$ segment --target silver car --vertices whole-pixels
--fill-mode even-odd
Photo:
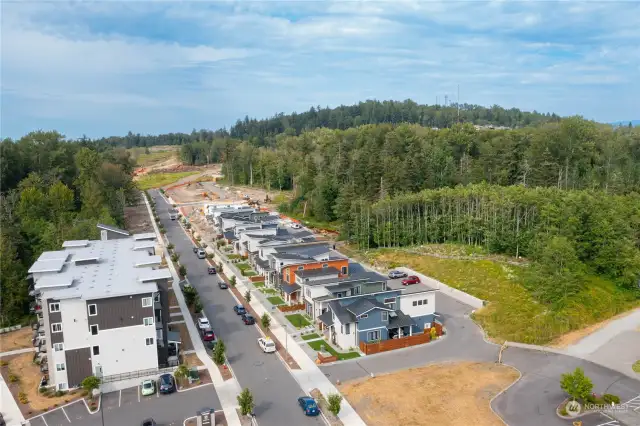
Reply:
[[[204,259],[206,257],[206,253],[204,249],[198,249],[197,253],[196,253],[198,258],[200,259]]]
[[[395,270],[393,270],[389,272],[388,276],[390,279],[394,279],[403,278],[407,277],[407,273],[401,271]]]

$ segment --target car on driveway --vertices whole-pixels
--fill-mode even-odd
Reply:
[[[402,280],[402,285],[407,285],[418,284],[420,283],[420,279],[416,276],[408,276],[406,279]]]
[[[401,271],[395,270],[393,270],[389,272],[388,277],[391,279],[396,279],[403,278],[407,277],[407,273]]]
[[[241,305],[235,305],[233,309],[234,311],[238,315],[243,315],[247,312],[246,311],[243,305],[239,304]]]
[[[298,403],[303,410],[306,416],[317,416],[321,413],[316,402],[313,398],[308,396],[298,397]]]
[[[243,321],[245,325],[251,325],[255,324],[255,320],[253,316],[249,314],[245,313],[246,314],[242,315],[242,321]]]
[[[198,318],[198,327],[200,330],[204,330],[205,329],[210,328],[210,324],[208,319],[206,316],[202,315],[202,316]]]
[[[157,423],[153,420],[155,419],[150,418],[142,421],[141,426],[157,426]]]
[[[203,341],[207,342],[216,340],[215,335],[212,329],[210,328],[206,328],[201,330],[202,337]]]
[[[200,248],[201,249],[198,249],[196,253],[198,258],[200,259],[204,259],[206,257],[206,253],[205,250]]]
[[[154,380],[144,380],[142,383],[141,388],[141,392],[142,396],[149,396],[155,394],[156,390],[156,384]]]
[[[258,343],[258,344],[264,353],[271,353],[276,352],[276,345],[271,339],[262,337],[257,339]]]
[[[227,289],[228,287],[228,285],[223,281],[219,281],[218,284],[219,288],[222,289]]]
[[[175,381],[174,377],[170,374],[164,374],[159,377],[159,392],[162,394],[168,394],[173,393],[176,389]]]

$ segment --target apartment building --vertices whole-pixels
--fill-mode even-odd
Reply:
[[[100,224],[101,240],[95,241],[86,240],[64,241],[61,250],[44,252],[28,271],[45,340],[50,384],[61,390],[79,387],[84,378],[93,375],[103,377],[154,370],[176,363],[180,341],[179,333],[168,330],[167,322],[169,318],[167,293],[171,276],[169,269],[159,268],[162,260],[156,253],[157,244],[154,233],[129,235],[127,231]]]

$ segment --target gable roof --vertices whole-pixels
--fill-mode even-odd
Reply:
[[[351,304],[346,306],[345,309],[352,313],[353,315],[358,316],[362,315],[374,309],[381,309],[389,311],[394,311],[375,299],[371,298],[359,298]]]
[[[414,324],[414,322],[412,318],[404,313],[400,309],[395,311],[396,316],[389,316],[389,323],[386,329],[390,329],[410,326]]]
[[[328,305],[333,312],[342,324],[354,322],[357,320],[354,315],[343,307],[336,301],[330,301]]]
[[[100,229],[108,231],[117,233],[119,234],[128,236],[131,235],[128,231],[112,226],[99,223],[98,222],[97,227]]]
[[[333,267],[329,267],[325,268],[321,268],[304,270],[297,270],[293,273],[301,278],[307,278],[323,276],[333,276],[333,275],[337,276],[340,272],[339,270]]]

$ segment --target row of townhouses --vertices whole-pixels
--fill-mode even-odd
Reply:
[[[319,241],[307,230],[293,228],[269,213],[248,210],[240,214],[233,212],[223,212],[210,219],[211,223],[233,248],[236,253],[246,257],[255,270],[264,277],[266,286],[278,289],[288,304],[301,306],[317,328],[334,344],[343,349],[358,347],[360,342],[368,343],[408,336],[430,329],[438,318],[435,308],[435,294],[437,290],[422,284],[404,286],[398,281],[368,270],[336,251],[333,245],[324,241]]]
[[[133,234],[107,225],[98,225],[101,231],[101,240],[94,241],[86,240],[64,241],[61,250],[43,252],[29,270],[30,290],[35,299],[33,309],[37,314],[38,321],[34,325],[34,345],[38,345],[41,369],[49,373],[48,385],[62,391],[80,386],[84,378],[93,375],[103,378],[132,375],[178,364],[180,334],[169,328],[168,291],[172,277],[168,269],[162,267],[155,233]]]

